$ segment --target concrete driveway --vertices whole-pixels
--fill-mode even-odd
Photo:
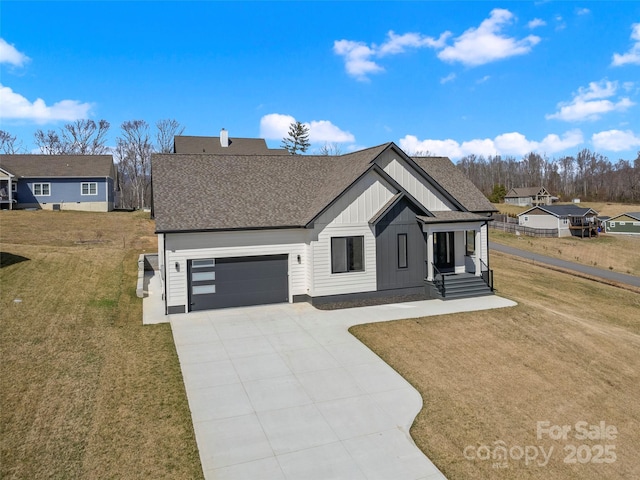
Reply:
[[[169,316],[183,375],[204,474],[207,479],[296,479],[394,479],[441,479],[446,478],[414,444],[408,430],[423,404],[419,393],[380,358],[348,333],[347,328],[356,324],[516,305],[495,295],[469,300],[441,301],[437,300],[332,311],[320,311],[307,304],[287,304],[229,309]]]

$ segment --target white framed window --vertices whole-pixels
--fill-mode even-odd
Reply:
[[[34,183],[33,186],[33,194],[36,196],[50,196],[51,194],[51,190],[50,183]]]
[[[97,182],[82,182],[81,185],[81,195],[97,195]]]
[[[610,228],[614,228],[615,226],[615,222],[609,222],[609,226]]]
[[[17,182],[13,181],[11,185],[11,189],[12,193],[17,193]]]
[[[626,222],[621,221],[620,220],[619,225],[622,226],[626,225]]]
[[[355,236],[351,237],[331,237],[331,269],[332,273],[341,273],[359,271],[364,271],[364,236]]]
[[[528,216],[524,216],[524,222],[528,222],[529,221],[529,217]]]
[[[468,230],[467,232],[466,230],[466,255],[469,256],[475,255],[475,234],[476,232],[472,230]]]

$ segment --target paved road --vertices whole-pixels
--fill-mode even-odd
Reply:
[[[495,243],[496,242],[489,242],[490,249],[528,259],[537,262],[574,271],[588,275],[632,286],[640,287],[640,277],[624,274],[614,272],[572,262],[562,260],[547,256],[537,254],[527,251]]]

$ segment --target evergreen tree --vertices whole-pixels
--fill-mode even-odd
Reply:
[[[305,153],[310,146],[309,137],[309,130],[307,126],[298,121],[297,121],[290,124],[288,134],[288,136],[283,138],[281,147],[285,149],[291,154],[294,155],[301,153]]]

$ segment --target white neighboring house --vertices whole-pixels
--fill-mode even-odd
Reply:
[[[591,236],[597,228],[598,223],[597,218],[598,213],[594,210],[590,208],[583,208],[572,204],[570,205],[549,205],[533,207],[517,215],[518,219],[519,225],[531,228],[540,229],[557,229],[559,237],[571,236],[573,234],[580,236]]]
[[[153,208],[159,247],[159,260],[166,313],[171,314],[236,306],[303,301],[317,304],[377,298],[386,299],[474,296],[492,293],[492,276],[489,267],[487,224],[494,207],[446,157],[411,158],[392,142],[379,146],[340,156],[282,155],[271,152],[262,154],[154,154],[152,158]]]

